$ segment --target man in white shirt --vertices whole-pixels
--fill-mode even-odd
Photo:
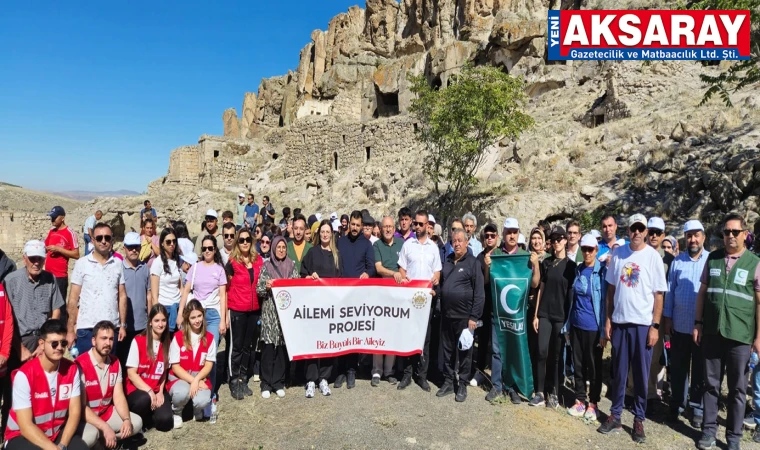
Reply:
[[[635,214],[630,219],[629,232],[631,244],[617,248],[609,260],[606,278],[607,283],[605,335],[599,344],[604,348],[609,340],[612,344],[612,363],[614,376],[610,390],[612,402],[611,412],[606,422],[599,427],[598,432],[605,434],[622,430],[620,418],[623,408],[628,372],[631,367],[634,384],[635,397],[633,412],[635,417],[632,438],[637,443],[646,442],[643,424],[646,410],[648,381],[653,349],[659,338],[659,327],[663,305],[663,295],[668,289],[661,258],[655,249],[647,245],[647,220],[642,214]]]
[[[119,326],[118,341],[122,341],[126,335],[127,297],[122,262],[113,256],[112,247],[113,234],[110,226],[102,223],[95,226],[93,233],[95,244],[95,250],[92,254],[77,260],[71,279],[71,287],[67,304],[68,316],[68,330],[67,339],[70,346],[76,345],[79,355],[89,351],[92,346],[92,329],[96,323],[102,320],[108,320]],[[115,341],[114,348],[118,345]]]
[[[438,285],[442,266],[438,245],[427,236],[428,211],[420,210],[415,213],[415,218],[412,224],[416,237],[409,238],[404,244],[399,255],[398,266],[402,277],[407,280],[430,280],[436,289]],[[412,382],[413,363],[417,363],[418,378],[416,383],[425,391],[429,393],[431,389],[427,380],[427,375],[429,364],[429,351],[431,335],[431,326],[433,314],[435,308],[431,305],[429,321],[422,355],[404,358],[404,374],[401,381],[396,389],[403,390]]]

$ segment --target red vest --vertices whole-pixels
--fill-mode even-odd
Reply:
[[[103,394],[97,372],[88,351],[84,354],[79,356],[76,360],[85,379],[85,388],[88,405],[96,415],[100,416],[102,420],[106,421],[110,418],[114,408],[112,399],[119,372],[120,365],[118,359],[112,355],[110,358],[110,364],[108,370],[106,392]]]
[[[46,375],[40,363],[40,356],[24,364],[20,369],[13,371],[12,376],[14,383],[16,375],[19,371],[25,375],[30,385],[32,411],[33,421],[40,430],[47,436],[50,441],[56,440],[68,415],[68,409],[74,382],[78,372],[74,363],[64,358],[59,362],[56,389],[57,400],[54,405],[50,397],[50,391]],[[5,436],[6,440],[11,440],[21,434],[15,411],[11,409]]]
[[[260,305],[256,291],[256,286],[261,269],[264,263],[260,255],[258,255],[252,266],[254,275],[252,283],[247,268],[243,265],[234,260],[230,259],[229,262],[234,269],[234,273],[228,284],[227,298],[228,308],[235,311],[242,312],[256,311],[260,309]]]
[[[0,347],[2,344],[2,336],[4,335],[6,308],[10,306],[2,283],[0,283]],[[0,369],[0,378],[5,376],[7,373],[7,364]]]
[[[139,335],[134,338],[139,352],[139,360],[137,373],[150,388],[156,393],[158,393],[161,382],[166,371],[166,366],[163,355],[163,347],[160,343],[154,362],[150,360],[147,350],[147,336],[143,335]],[[128,396],[137,389],[128,377],[126,385]]]
[[[175,332],[174,339],[180,349],[180,361],[178,365],[194,376],[203,369],[206,361],[206,357],[208,349],[214,338],[210,332],[206,332],[206,345],[203,344],[203,340],[200,340],[198,350],[193,356],[193,351],[191,347],[185,347],[184,338],[182,331]],[[180,379],[170,369],[167,386],[168,391],[174,383]],[[207,376],[205,383],[211,390],[211,383]]]

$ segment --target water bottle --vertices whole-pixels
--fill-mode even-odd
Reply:
[[[69,350],[69,352],[72,358],[75,359],[79,356],[79,352],[76,346],[72,346]]]
[[[476,328],[479,328],[483,326],[483,322],[482,320],[478,320],[476,323]]]
[[[760,361],[760,357],[757,352],[753,351],[750,358],[749,363],[749,369],[754,370],[757,365]]]
[[[210,424],[214,424],[217,422],[218,414],[217,398],[215,394],[212,399],[211,409],[211,413],[209,421]]]

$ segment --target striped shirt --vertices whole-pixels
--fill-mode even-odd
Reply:
[[[700,256],[694,261],[687,252],[681,252],[671,263],[668,279],[669,290],[666,294],[663,311],[664,317],[672,318],[674,330],[679,333],[690,334],[694,327],[697,295],[701,285],[700,280],[703,271],[709,254],[708,250],[703,250]]]
[[[42,271],[37,281],[30,280],[26,268],[22,267],[6,277],[4,281],[7,295],[17,322],[20,336],[25,336],[37,331],[53,312],[64,305],[64,300],[53,275],[47,271]]]

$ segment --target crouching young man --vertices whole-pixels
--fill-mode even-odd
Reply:
[[[119,439],[125,439],[142,430],[142,420],[139,415],[129,412],[126,397],[123,389],[121,365],[117,358],[111,355],[116,331],[115,326],[109,321],[100,321],[92,329],[92,349],[76,359],[81,375],[81,383],[84,388],[85,405],[84,416],[86,423],[83,428],[82,437],[85,443],[91,448],[101,436],[107,448],[115,448]]]
[[[13,380],[13,403],[5,437],[7,441],[4,449],[11,450],[42,449],[47,450],[87,450],[88,446],[76,433],[81,416],[80,382],[79,371],[74,363],[64,358],[64,352],[68,345],[66,338],[67,328],[61,320],[51,319],[43,324],[39,330],[39,345],[43,350],[40,355],[30,360],[12,374]]]

